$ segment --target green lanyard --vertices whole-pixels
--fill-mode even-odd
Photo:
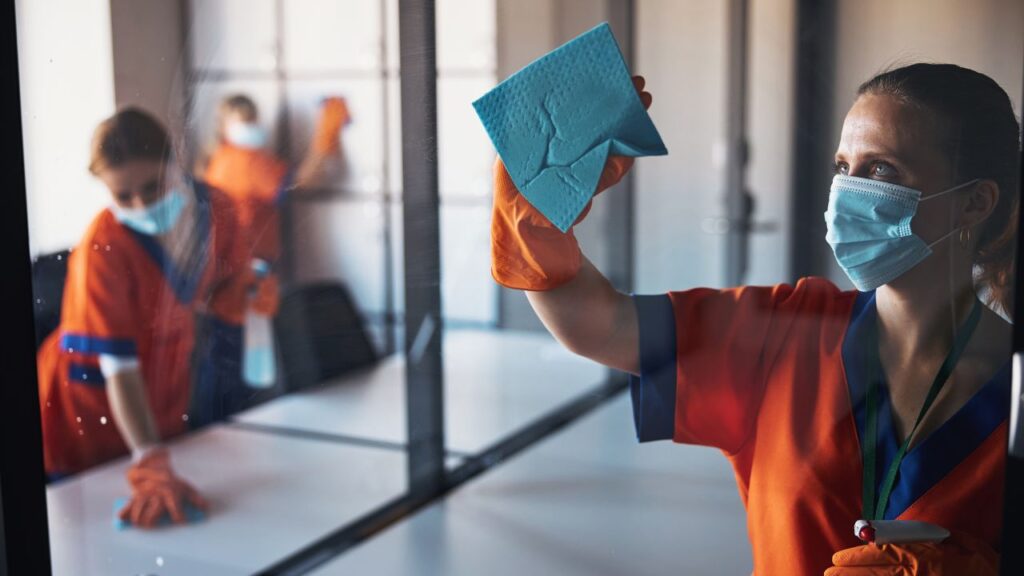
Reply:
[[[966,347],[980,319],[981,313],[981,303],[976,299],[967,321],[957,335],[952,347],[940,368],[927,395],[915,422],[893,459],[882,484],[877,504],[875,500],[876,478],[875,470],[878,447],[877,381],[881,378],[881,365],[878,355],[878,344],[877,321],[870,331],[868,340],[869,368],[866,389],[866,415],[865,440],[862,447],[863,481],[863,514],[865,520],[882,519],[903,458],[918,427],[956,366],[961,354]]]

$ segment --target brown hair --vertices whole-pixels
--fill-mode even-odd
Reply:
[[[255,122],[258,118],[258,110],[254,101],[247,96],[240,94],[236,94],[226,98],[220,103],[218,111],[219,117],[222,121],[229,113],[238,113],[242,118],[248,122]]]
[[[955,184],[980,179],[995,181],[1000,192],[997,204],[988,220],[980,228],[973,256],[978,270],[977,278],[989,291],[992,300],[1008,313],[1012,312],[1016,240],[1019,204],[1020,129],[1007,93],[991,78],[975,71],[951,64],[929,64],[919,63],[883,72],[861,85],[857,94],[888,95],[910,105],[928,110],[941,118],[945,139],[941,144],[951,162]]]
[[[148,113],[138,108],[124,108],[99,124],[92,137],[89,171],[95,175],[106,169],[118,167],[135,160],[168,161],[171,152],[168,134],[158,120]]]

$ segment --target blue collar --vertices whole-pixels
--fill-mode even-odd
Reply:
[[[895,519],[979,447],[1009,415],[1010,363],[1008,362],[987,382],[948,420],[908,451],[900,466],[900,471],[883,519]],[[844,340],[842,352],[848,386],[859,438],[865,437],[865,391],[864,384],[866,355],[864,331],[871,328],[877,320],[875,291],[861,293],[857,296]],[[892,407],[887,385],[884,381],[879,388],[878,432],[880,441],[879,446],[876,483],[880,486],[886,471],[899,447],[893,423]]]
[[[195,249],[184,264],[184,270],[178,269],[170,257],[159,243],[155,237],[128,228],[128,230],[156,264],[181,304],[188,304],[192,302],[204,275],[203,273],[209,257],[211,220],[211,208],[208,190],[200,181],[190,180],[197,205],[195,234],[198,238]]]

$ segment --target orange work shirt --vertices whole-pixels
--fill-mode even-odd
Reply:
[[[640,327],[641,377],[633,379],[631,390],[637,433],[641,441],[664,439],[719,448],[731,462],[746,511],[756,575],[820,575],[829,567],[835,551],[862,544],[853,534],[853,523],[862,516],[862,466],[860,438],[864,437],[865,331],[875,320],[874,293],[843,292],[825,279],[809,278],[790,285],[719,290],[702,288],[653,296],[634,296]],[[949,420],[918,443],[904,457],[884,518],[923,520],[973,535],[999,550],[1010,386],[1009,362]],[[876,482],[880,485],[898,446],[887,389],[883,385],[878,432],[880,440]]]
[[[249,271],[229,198],[197,183],[195,187],[197,248],[191,260],[181,268],[168,257],[154,237],[139,233],[120,224],[108,208],[96,217],[70,256],[59,328],[42,344],[38,356],[39,383],[46,471],[52,474],[70,474],[128,452],[111,412],[98,356],[137,357],[145,386],[147,398],[162,439],[186,431],[191,389],[191,371],[195,334],[195,312],[210,313],[227,322],[241,324],[243,310],[235,304],[243,302]]]
[[[204,176],[208,184],[224,192],[236,202],[239,225],[248,238],[247,243],[251,257],[262,259],[273,264],[280,258],[281,250],[279,207],[285,196],[291,180],[287,166],[273,155],[261,149],[247,149],[224,143],[212,154]]]

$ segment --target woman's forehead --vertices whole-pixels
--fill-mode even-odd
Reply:
[[[164,162],[152,160],[132,160],[121,165],[103,171],[100,175],[102,180],[115,187],[133,187],[145,184],[152,179],[160,177],[165,169]]]
[[[230,108],[225,112],[224,117],[225,120],[231,121],[252,122],[256,120],[256,115],[251,111],[238,108]]]
[[[836,156],[851,158],[881,155],[895,157],[910,163],[941,160],[937,123],[932,115],[923,109],[906,104],[891,96],[866,94],[858,98],[846,116]]]

